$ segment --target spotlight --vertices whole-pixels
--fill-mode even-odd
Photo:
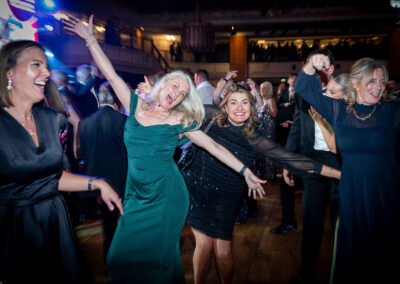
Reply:
[[[53,10],[55,7],[56,6],[54,1],[52,0],[44,0],[43,3],[45,8],[47,8],[49,10]]]
[[[48,57],[53,58],[54,56],[54,55],[51,51],[46,49],[45,51],[45,55]]]
[[[51,25],[48,24],[44,25],[44,28],[49,31],[53,31],[54,29],[55,28]]]

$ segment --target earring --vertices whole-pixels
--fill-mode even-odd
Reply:
[[[8,91],[11,91],[12,87],[12,80],[10,79],[8,79],[7,87],[6,87]]]

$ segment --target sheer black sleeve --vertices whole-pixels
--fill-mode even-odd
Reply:
[[[205,111],[205,121],[209,121],[208,120],[213,118],[219,111],[219,108],[213,105],[204,105]]]
[[[290,171],[292,173],[296,175],[303,176],[308,174],[317,173],[319,174],[321,172],[322,164],[316,161],[301,154],[292,152],[282,147],[271,140],[262,136],[258,135],[254,137],[248,139],[249,144],[253,147],[255,151],[266,157],[268,157],[274,160]]]

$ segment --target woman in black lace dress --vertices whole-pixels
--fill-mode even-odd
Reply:
[[[236,208],[245,188],[245,181],[241,176],[215,159],[205,151],[199,148],[191,166],[182,173],[188,188],[190,197],[190,203],[188,219],[196,240],[196,246],[193,259],[195,283],[205,283],[213,250],[215,254],[217,267],[222,283],[231,283],[233,275],[233,260],[231,250],[232,234]],[[258,157],[263,155],[271,157],[302,176],[308,172],[313,173],[317,172],[327,176],[338,177],[341,173],[301,155],[289,152],[272,141],[255,133],[257,117],[253,96],[246,90],[237,86],[233,86],[224,98],[220,106],[220,111],[214,119],[214,123],[207,133],[213,139],[230,150],[234,155],[246,165],[250,165]],[[255,198],[255,191],[249,188],[249,194]]]

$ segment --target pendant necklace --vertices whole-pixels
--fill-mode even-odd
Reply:
[[[375,103],[373,110],[366,116],[362,117],[357,114],[353,105],[352,112],[355,118],[359,119],[360,120],[364,121],[370,118],[375,111],[377,106],[380,103],[376,104]]]
[[[29,115],[25,115],[18,112],[10,108],[6,107],[4,107],[5,110],[13,112],[13,113],[22,117],[27,121],[33,120],[31,121],[34,122],[34,120],[32,114],[32,113]],[[22,122],[21,121],[21,125],[26,129],[30,136],[36,135],[37,133],[32,130],[32,129],[28,127]]]

